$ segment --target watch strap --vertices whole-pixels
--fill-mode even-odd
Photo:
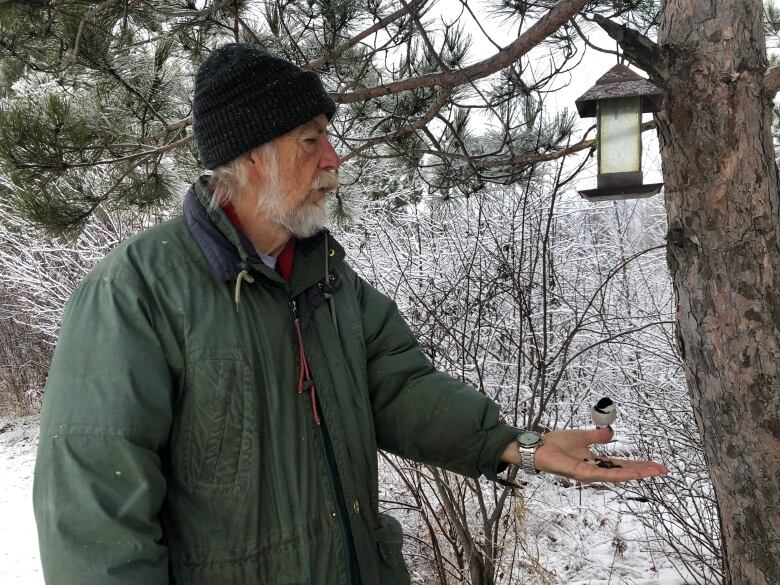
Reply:
[[[532,448],[518,446],[521,460],[521,467],[524,472],[532,474],[539,474],[538,470],[535,467],[535,455],[536,447],[530,447]]]

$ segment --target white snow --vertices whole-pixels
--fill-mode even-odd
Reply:
[[[695,582],[692,577],[683,578],[662,550],[662,545],[654,534],[645,528],[621,500],[620,488],[615,491],[590,487],[582,489],[561,487],[552,484],[551,477],[541,477],[531,482],[525,489],[527,506],[525,532],[529,556],[538,559],[538,565],[544,568],[551,583],[573,585],[685,585]]]
[[[32,506],[32,490],[34,461],[37,442],[38,426],[34,418],[28,418],[12,421],[0,418],[0,584],[5,585],[43,585],[43,580],[39,557],[37,535]]]

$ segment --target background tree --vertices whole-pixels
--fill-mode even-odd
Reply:
[[[435,17],[426,0],[299,2],[235,0],[105,0],[99,4],[82,0],[0,0],[0,80],[7,96],[0,115],[0,169],[7,178],[4,193],[17,212],[56,233],[82,229],[94,214],[134,208],[161,214],[199,171],[189,128],[191,74],[211,48],[228,40],[258,42],[319,73],[341,107],[332,131],[344,156],[346,184],[339,194],[337,210],[344,219],[361,203],[358,191],[377,198],[404,184],[392,205],[401,210],[433,192],[429,205],[489,192],[488,184],[531,185],[545,168],[541,163],[593,147],[593,140],[572,138],[573,120],[567,112],[548,114],[543,107],[544,97],[579,58],[577,38],[587,39],[595,21],[619,42],[627,56],[666,92],[667,106],[656,118],[662,152],[668,220],[668,257],[677,295],[680,346],[699,428],[718,499],[725,555],[724,580],[735,583],[772,583],[780,574],[780,527],[776,521],[780,500],[776,479],[780,474],[780,393],[778,389],[778,299],[774,274],[778,261],[778,184],[771,131],[772,99],[780,83],[780,71],[768,70],[760,1],[734,3],[723,0],[616,1],[494,1],[493,9],[517,25],[518,37],[486,58],[473,56],[464,21],[482,24],[466,0],[455,5],[459,12]],[[373,175],[378,164],[392,159],[395,175]],[[536,364],[543,349],[536,344],[528,356]],[[540,280],[543,298],[550,286],[549,273]]]
[[[780,84],[780,69],[768,69],[760,0],[736,3],[716,1],[692,3],[669,0],[664,6],[658,44],[600,18],[599,22],[624,48],[627,54],[664,89],[668,103],[657,117],[662,156],[668,224],[668,259],[678,298],[679,339],[697,421],[719,503],[725,552],[725,574],[734,583],[773,583],[780,575],[780,526],[777,522],[780,494],[775,478],[780,476],[780,382],[778,373],[780,306],[775,275],[780,255],[778,236],[780,196],[772,133],[772,100]]]

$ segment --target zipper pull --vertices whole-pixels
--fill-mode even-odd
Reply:
[[[291,315],[294,321],[298,320],[299,317],[297,305],[296,301],[294,299],[290,299],[288,304],[290,309]]]

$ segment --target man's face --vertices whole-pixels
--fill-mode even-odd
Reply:
[[[337,170],[341,162],[326,134],[327,120],[326,115],[320,115],[274,140],[276,148],[275,160],[265,159],[266,176],[259,187],[257,211],[281,226],[293,235],[302,238],[311,236],[324,226],[327,218],[326,201],[327,193],[338,188]]]

